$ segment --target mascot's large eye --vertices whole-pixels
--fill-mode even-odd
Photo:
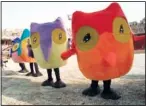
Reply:
[[[130,29],[128,24],[125,19],[118,17],[114,19],[113,24],[113,30],[114,36],[116,40],[122,43],[128,42],[128,41],[130,38],[131,34],[130,33]]]
[[[58,28],[52,31],[52,37],[53,41],[57,44],[63,44],[67,39],[65,31],[64,31],[61,29]]]
[[[13,52],[17,50],[19,46],[19,43],[17,43],[13,45],[12,50]]]
[[[32,34],[31,37],[31,42],[32,48],[37,48],[40,42],[40,36],[38,32],[36,32]]]
[[[76,43],[78,48],[82,51],[86,51],[91,49],[95,47],[98,41],[99,37],[97,31],[95,29],[88,26],[84,26],[80,28],[76,34]]]

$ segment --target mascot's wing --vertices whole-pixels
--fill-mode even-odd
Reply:
[[[20,56],[22,52],[22,41],[26,38],[30,37],[30,31],[28,29],[24,29],[20,39],[20,45],[18,49],[18,55]]]
[[[73,39],[72,42],[71,49],[70,49],[66,51],[61,54],[61,58],[64,60],[68,59],[69,57],[76,53],[74,41],[73,43]]]

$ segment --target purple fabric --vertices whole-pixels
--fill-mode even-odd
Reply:
[[[31,33],[34,32],[38,32],[40,35],[40,43],[41,49],[43,53],[44,57],[45,60],[48,61],[48,57],[49,57],[51,52],[49,51],[51,51],[52,43],[52,31],[57,28],[60,28],[64,30],[63,22],[62,22],[61,18],[57,18],[54,22],[42,23],[43,24],[32,23],[31,26]]]
[[[27,45],[28,52],[28,56],[34,58],[34,56],[31,45]]]

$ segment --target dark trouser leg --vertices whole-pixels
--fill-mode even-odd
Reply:
[[[48,79],[49,80],[53,80],[52,75],[52,69],[47,69]]]
[[[34,63],[35,70],[36,72],[36,76],[42,76],[42,75],[39,70],[38,64],[36,63]]]
[[[20,68],[21,66],[21,70],[22,70],[26,69],[25,65],[23,64],[25,63],[19,63]]]
[[[109,99],[116,100],[120,98],[122,96],[119,96],[116,92],[112,90],[110,86],[111,86],[111,80],[105,80],[107,81],[103,81],[103,85],[104,89],[101,95],[101,97],[105,99]]]
[[[52,69],[47,69],[48,79],[43,82],[42,85],[43,86],[52,86],[53,84],[52,71]]]
[[[102,91],[106,92],[108,92],[112,89],[110,87],[111,85],[111,80],[106,80],[108,81],[103,81],[104,85],[103,83],[104,90]]]
[[[60,77],[60,73],[59,68],[54,68],[55,75],[56,77],[56,81],[53,86],[53,87],[58,88],[66,87],[66,84],[62,81]]]
[[[30,63],[31,74],[32,72],[34,75],[33,63]]]
[[[95,96],[99,94],[100,93],[100,89],[98,83],[98,81],[92,80],[90,87],[86,89],[81,93],[84,95],[91,96]]]
[[[23,72],[28,72],[28,70],[26,68],[24,63],[19,63],[19,65],[21,68],[21,70],[19,72],[25,73]]]
[[[60,78],[60,75],[59,68],[55,68],[54,70],[55,72],[56,80],[58,81],[62,80]]]
[[[30,68],[31,72],[27,74],[25,75],[27,76],[35,76],[36,77],[35,73],[34,75],[33,63],[28,64],[30,65]]]

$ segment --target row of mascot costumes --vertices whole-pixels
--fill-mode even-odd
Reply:
[[[30,63],[31,62],[35,62],[35,59],[29,56],[28,53],[28,48],[27,47],[28,41],[30,38],[30,31],[28,29],[24,29],[20,38],[18,38],[18,37],[13,40],[14,45],[13,46],[11,50],[12,60],[17,63],[22,63],[26,62]]]
[[[94,80],[107,80],[120,77],[128,73],[132,65],[134,54],[134,48],[133,44],[132,33],[129,26],[126,18],[120,6],[116,3],[112,3],[110,6],[103,10],[91,13],[86,13],[79,11],[74,12],[72,18],[72,42],[71,49],[67,50],[67,38],[63,23],[61,19],[62,18],[58,18],[53,22],[44,23],[40,24],[36,23],[31,23],[30,32],[25,29],[20,39],[17,38],[15,41],[16,43],[13,49],[13,55],[12,57],[15,62],[27,62],[36,61],[39,65],[41,67],[45,69],[56,68],[66,65],[66,61],[71,55],[76,54],[78,63],[80,70],[87,79]],[[28,56],[26,47],[27,41],[30,37],[31,41],[32,49],[33,50],[35,59]]]
[[[14,45],[12,48],[12,58],[14,62],[18,63],[29,62],[33,62],[37,61],[40,67],[45,69],[56,68],[60,67],[66,64],[66,61],[63,61],[61,58],[61,54],[62,52],[67,50],[67,38],[66,34],[61,18],[58,18],[53,22],[41,24],[33,23],[31,25],[31,34],[30,31],[27,29],[25,29],[22,34],[20,40],[19,38],[15,38],[13,41]],[[28,40],[32,41],[31,42],[32,48],[34,55],[35,59],[29,56],[27,46]]]
[[[12,57],[13,61],[18,63],[25,62],[35,62],[35,59],[39,65],[41,67],[46,69],[51,68],[55,68],[60,67],[66,64],[66,61],[62,61],[67,58],[71,55],[75,53],[77,54],[77,58],[80,70],[87,78],[97,80],[105,80],[115,78],[125,74],[130,70],[132,64],[134,51],[133,44],[132,34],[129,27],[125,16],[123,12],[115,5],[111,5],[110,7],[104,10],[99,12],[92,13],[74,12],[72,20],[73,35],[72,48],[62,55],[62,59],[60,54],[67,50],[67,38],[63,24],[61,18],[59,18],[53,22],[41,24],[33,23],[31,25],[31,34],[30,34],[29,30],[25,29],[22,34],[21,39],[17,38],[13,40],[14,44],[12,51]],[[31,39],[31,43],[35,58],[28,57],[27,43],[27,39]],[[120,25],[123,25],[124,32],[120,32]],[[115,9],[115,7],[119,9]],[[103,25],[107,25],[103,27]]]
[[[62,82],[60,78],[59,67],[64,66],[67,62],[62,59],[61,57],[61,53],[67,50],[68,45],[67,41],[68,41],[66,33],[62,19],[59,16],[55,21],[46,23],[39,24],[37,23],[31,23],[30,30],[30,31],[27,29],[24,30],[20,40],[19,41],[18,39],[19,43],[17,43],[13,46],[12,51],[17,51],[11,54],[14,61],[15,62],[29,62],[36,61],[39,66],[44,69],[47,69],[48,77],[48,80],[45,81],[41,84],[44,86],[49,86],[51,85],[57,88],[65,87],[66,86],[65,83]],[[30,40],[32,49],[33,50],[34,58],[29,57],[27,47],[27,43],[28,39]],[[52,78],[51,70],[54,68],[55,73],[57,82],[52,85],[52,81],[49,78],[50,77]],[[21,53],[19,53],[19,51],[20,49]],[[16,41],[17,37],[14,41]],[[49,73],[48,71],[49,69]]]

